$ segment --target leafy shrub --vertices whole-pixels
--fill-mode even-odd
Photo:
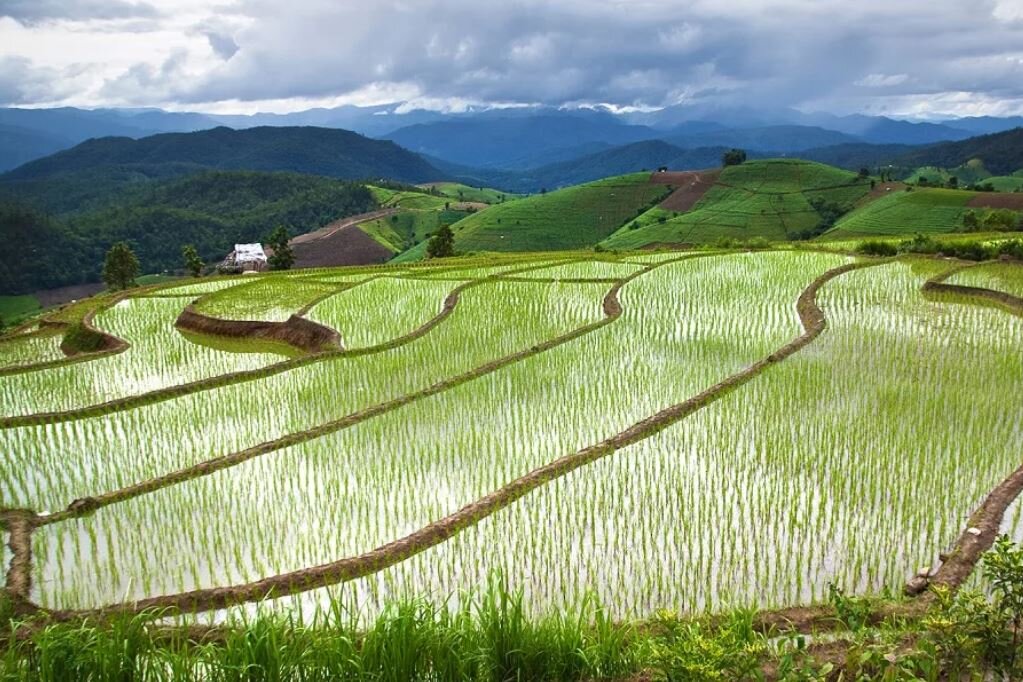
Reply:
[[[898,249],[894,244],[881,240],[867,240],[859,244],[856,248],[857,252],[864,255],[875,256],[888,257],[897,255]]]

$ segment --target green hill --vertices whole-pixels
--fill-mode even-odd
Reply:
[[[1023,167],[1023,128],[1016,128],[1009,131],[969,138],[961,141],[936,144],[912,151],[896,158],[894,164],[907,168],[917,168],[923,166],[932,166],[942,168],[955,168],[966,164],[975,159],[980,159],[988,171],[995,175],[1003,176],[1012,174]]]
[[[3,180],[30,180],[67,172],[99,167],[136,164],[147,165],[186,163],[210,168],[300,172],[347,179],[362,179],[379,177],[408,182],[434,181],[443,178],[443,174],[417,155],[387,141],[373,140],[346,130],[309,127],[261,127],[239,130],[221,127],[197,132],[161,134],[138,139],[112,137],[89,140],[71,149],[28,163],[2,176]]]
[[[967,210],[967,205],[978,193],[959,190],[920,188],[912,191],[902,191],[892,192],[844,216],[824,237],[832,239],[904,234],[910,236],[916,233],[939,233],[960,231],[963,226],[963,216]]]
[[[608,248],[633,249],[655,244],[710,243],[722,238],[739,239],[763,238],[777,241],[809,237],[821,231],[842,212],[848,210],[869,191],[869,181],[858,178],[856,174],[814,162],[786,159],[772,159],[749,162],[724,169],[717,181],[690,211],[681,214],[656,206],[633,220],[601,243]]]
[[[456,248],[461,251],[545,251],[591,247],[612,233],[628,220],[635,218],[670,192],[667,186],[650,182],[650,173],[638,173],[592,182],[493,206],[470,216],[454,225]]]

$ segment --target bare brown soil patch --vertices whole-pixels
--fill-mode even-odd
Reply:
[[[88,283],[35,291],[31,293],[39,302],[41,307],[47,308],[88,297],[101,292],[106,288],[100,283]]]
[[[397,209],[389,208],[347,217],[328,224],[314,231],[297,236],[288,242],[293,246],[319,240],[328,237],[345,228],[397,213]]]
[[[689,211],[717,181],[720,174],[720,168],[706,171],[674,172],[655,173],[651,175],[651,183],[666,184],[678,187],[672,193],[659,204],[662,209],[679,212]]]
[[[971,199],[966,206],[977,208],[984,208],[1007,209],[1018,211],[1023,211],[1023,193],[1019,192],[1010,193],[1002,192],[997,193],[981,193]]]
[[[330,234],[314,240],[293,244],[296,268],[313,268],[352,265],[366,265],[386,262],[394,256],[393,252],[375,240],[355,225],[349,225]]]

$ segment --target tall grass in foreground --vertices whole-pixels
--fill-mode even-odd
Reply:
[[[376,619],[367,620],[341,602],[333,602],[310,621],[265,612],[223,630],[215,641],[199,644],[188,641],[185,630],[148,628],[145,617],[126,618],[98,628],[94,623],[50,625],[28,639],[14,640],[0,654],[0,678],[7,680],[364,680],[385,681],[424,680],[566,680],[622,678],[638,670],[643,654],[635,628],[630,624],[614,625],[597,602],[586,597],[574,609],[537,618],[528,617],[522,591],[512,592],[496,574],[481,593],[468,597],[457,610],[422,599],[390,604]]]

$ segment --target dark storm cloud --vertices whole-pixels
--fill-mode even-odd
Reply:
[[[158,5],[162,17],[154,19],[154,48],[172,31],[203,41],[164,47],[159,56],[139,55],[136,63],[106,74],[94,93],[136,103],[189,103],[327,98],[368,91],[412,93],[432,101],[565,104],[606,103],[621,106],[663,106],[679,103],[773,108],[795,106],[856,110],[883,100],[906,106],[951,97],[1023,109],[1023,0],[732,0],[724,4],[718,0],[507,0],[497,3],[462,0],[289,0],[233,0],[227,12],[214,9],[184,28],[181,23],[204,4],[195,0],[168,0]],[[55,18],[101,18],[153,16],[155,7],[118,0],[0,0],[4,12],[24,23]],[[181,48],[187,55],[174,56],[169,69],[166,56]]]
[[[152,5],[145,3],[133,3],[122,0],[0,0],[0,17],[10,17],[22,24],[29,25],[51,20],[63,20],[78,21],[94,19],[104,20],[121,19],[156,18],[160,14]]]

